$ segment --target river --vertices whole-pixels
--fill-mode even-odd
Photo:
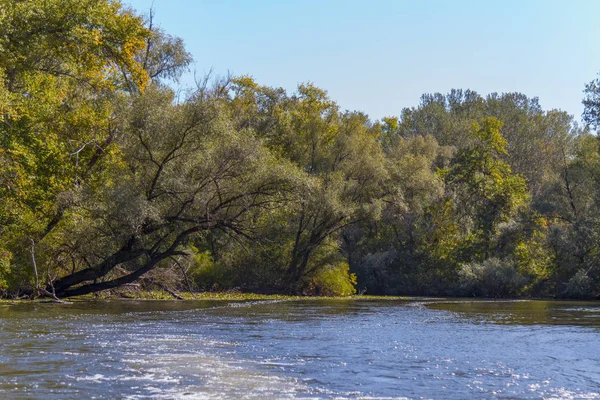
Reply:
[[[273,399],[301,398],[320,399],[406,399],[600,399],[600,302],[508,301],[478,301],[454,299],[414,299],[404,301],[328,300],[224,302],[220,301],[106,301],[66,304],[19,303],[14,305],[0,303],[0,399],[218,399],[222,398]]]

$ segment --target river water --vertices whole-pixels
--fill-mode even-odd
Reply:
[[[0,398],[15,399],[216,399],[220,398],[277,399],[297,398],[332,399],[380,398],[385,399],[600,399],[600,303],[532,301],[486,301],[423,299],[406,301],[328,300],[231,302],[191,301],[125,301],[79,302],[72,304],[0,304]]]

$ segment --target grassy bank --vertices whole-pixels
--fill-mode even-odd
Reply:
[[[241,301],[246,300],[250,301],[265,300],[288,300],[286,301],[303,300],[345,299],[360,300],[407,300],[407,297],[397,296],[384,296],[356,295],[344,297],[312,296],[295,296],[276,294],[264,294],[233,292],[204,292],[200,293],[190,292],[178,292],[177,294],[180,298],[173,297],[173,294],[163,290],[134,290],[122,289],[120,290],[115,290],[99,292],[95,294],[75,297],[67,299],[71,301],[76,300],[210,300]]]

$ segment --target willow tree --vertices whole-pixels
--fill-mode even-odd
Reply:
[[[337,105],[328,98],[325,92],[311,85],[301,85],[290,109],[285,151],[289,158],[305,172],[306,183],[300,190],[300,200],[292,206],[293,212],[288,221],[293,240],[287,270],[288,278],[292,289],[302,283],[303,279],[322,266],[317,263],[311,264],[311,257],[327,240],[336,239],[344,228],[366,218],[377,217],[380,211],[381,184],[387,177],[382,151],[377,141],[379,131],[373,128],[366,116],[359,113],[340,112]]]
[[[106,168],[120,159],[114,140],[121,134],[121,109],[133,97],[144,90],[151,80],[171,78],[190,61],[179,41],[149,27],[144,18],[121,6],[120,2],[109,0],[72,1],[2,0],[0,10],[0,105],[2,116],[0,123],[0,236],[4,251],[13,261],[9,273],[17,283],[31,273],[37,255],[42,270],[52,253],[57,254],[56,244],[46,237],[64,220],[65,213],[73,204],[86,181],[91,184],[102,185]]]
[[[371,293],[381,293],[392,294],[417,292],[425,280],[419,275],[434,266],[428,262],[432,256],[424,249],[423,241],[432,239],[433,234],[427,225],[430,209],[439,202],[444,193],[444,182],[437,172],[438,168],[443,167],[452,153],[452,149],[442,146],[431,136],[418,136],[405,139],[400,138],[386,148],[386,161],[387,179],[383,181],[382,214],[380,220],[368,220],[355,227],[344,232],[344,244],[353,268],[357,272],[360,287]]]
[[[63,246],[76,261],[76,269],[54,281],[49,287],[60,297],[82,294],[118,286],[133,281],[170,258],[185,255],[186,246],[193,239],[204,233],[217,230],[229,235],[242,237],[251,235],[252,224],[262,210],[279,207],[294,178],[294,173],[288,164],[272,156],[260,139],[234,130],[221,110],[213,92],[201,89],[185,102],[175,105],[172,90],[152,84],[135,101],[127,124],[122,128],[126,133],[118,142],[123,161],[105,172],[109,175],[103,186],[89,186],[81,191],[79,203],[69,211],[74,222],[60,231]]]
[[[378,141],[379,127],[371,123],[365,115],[357,112],[342,112],[336,103],[330,99],[325,91],[310,84],[302,84],[294,94],[288,94],[282,89],[260,86],[247,76],[231,80],[224,103],[237,129],[262,138],[272,153],[291,162],[300,178],[288,198],[285,206],[260,221],[260,241],[249,245],[251,252],[233,256],[239,268],[228,267],[236,277],[240,271],[246,271],[244,276],[234,280],[244,287],[249,287],[255,290],[271,290],[316,293],[315,282],[331,272],[330,277],[337,276],[348,283],[348,266],[341,250],[341,233],[347,227],[361,220],[379,215],[379,198],[383,189],[380,184],[386,177],[384,158]],[[223,249],[237,254],[234,249]]]

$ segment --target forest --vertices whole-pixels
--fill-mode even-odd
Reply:
[[[0,296],[69,298],[134,283],[176,291],[228,291],[343,296],[351,294],[595,298],[600,292],[600,137],[600,78],[582,87],[584,126],[562,110],[542,110],[538,100],[519,93],[481,95],[469,89],[423,95],[417,107],[401,109],[398,115],[376,120],[359,111],[343,110],[324,90],[310,83],[300,84],[294,93],[260,84],[249,76],[204,77],[186,91],[172,89],[193,60],[181,40],[156,27],[151,19],[113,0],[0,0]]]

